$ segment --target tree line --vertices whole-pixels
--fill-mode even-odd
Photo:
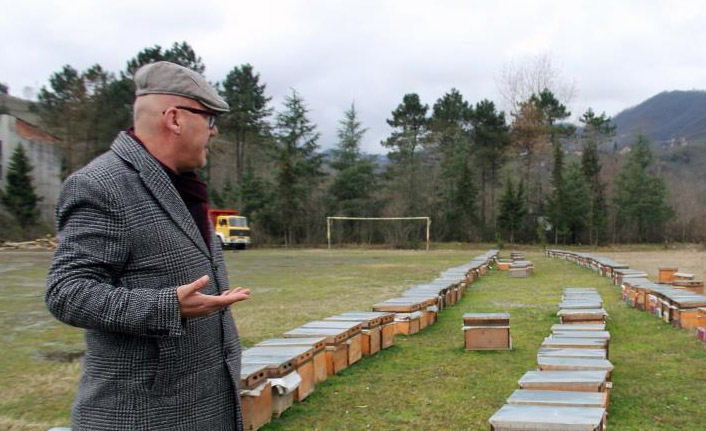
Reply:
[[[333,149],[323,153],[320,136],[303,95],[292,89],[280,107],[273,106],[264,82],[251,64],[235,66],[216,87],[232,109],[218,120],[219,136],[213,140],[207,166],[199,173],[209,184],[212,207],[234,207],[250,218],[255,243],[291,245],[323,243],[326,239],[325,216],[372,217],[400,217],[431,216],[434,241],[488,241],[552,244],[599,244],[619,241],[664,241],[675,212],[667,203],[667,188],[664,180],[654,172],[653,159],[648,140],[638,136],[625,157],[607,149],[615,132],[610,118],[589,108],[581,117],[579,127],[565,122],[571,114],[550,86],[539,88],[514,102],[509,116],[490,100],[470,102],[454,87],[429,106],[414,92],[405,94],[386,120],[392,132],[380,144],[388,150],[385,161],[360,150],[367,131],[353,102],[341,116]],[[63,176],[68,175],[108,148],[117,131],[130,127],[134,95],[133,72],[143,64],[166,59],[204,73],[205,65],[188,43],[182,42],[165,49],[159,46],[144,49],[126,63],[125,70],[115,74],[95,65],[81,72],[68,65],[50,76],[48,86],[41,89],[35,108],[42,118],[43,126],[61,140]],[[425,225],[413,222],[382,223],[341,222],[334,231],[336,242],[383,243],[405,246],[421,244]]]

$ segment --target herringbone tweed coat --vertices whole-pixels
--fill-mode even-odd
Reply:
[[[237,388],[240,372],[241,350],[236,327],[228,309],[200,318],[181,319],[176,292],[177,287],[194,281],[207,273],[212,282],[202,293],[217,295],[229,287],[220,245],[211,231],[211,247],[207,246],[186,206],[161,166],[144,148],[125,133],[120,133],[109,150],[65,181],[56,211],[59,243],[49,275],[46,302],[49,309],[60,321],[85,329],[86,352],[81,379],[72,412],[72,431],[97,430],[205,430],[240,430],[242,421]]]

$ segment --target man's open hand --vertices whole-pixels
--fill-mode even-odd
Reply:
[[[249,298],[251,290],[240,287],[226,291],[217,296],[203,294],[198,291],[207,287],[210,280],[209,276],[205,275],[194,282],[177,287],[177,294],[182,317],[192,317],[205,316],[230,305],[236,302],[245,300]]]

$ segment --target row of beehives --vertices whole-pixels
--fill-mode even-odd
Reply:
[[[528,372],[518,381],[519,387],[507,400],[505,405],[489,419],[492,431],[541,430],[577,430],[600,431],[605,429],[606,412],[608,408],[613,366],[609,360],[609,348],[610,334],[605,329],[606,314],[599,294],[592,288],[565,288],[559,312],[560,323],[552,326],[550,336],[544,339],[537,356],[538,370]]]
[[[242,356],[240,397],[243,410],[244,427],[248,430],[255,430],[269,422],[272,416],[278,417],[295,402],[300,402],[311,394],[317,384],[364,358],[393,345],[395,334],[412,335],[434,323],[438,312],[455,303],[463,296],[467,285],[486,273],[489,265],[495,261],[498,251],[492,250],[464,265],[448,269],[432,282],[416,285],[404,292],[401,297],[388,300],[374,305],[371,312],[350,312],[328,317],[322,320],[310,322],[283,334],[283,338],[268,339],[244,351]]]
[[[533,273],[534,267],[532,262],[524,259],[524,253],[513,251],[510,254],[510,259],[497,259],[497,268],[501,271],[507,271],[509,277],[516,278],[525,278],[531,276]]]
[[[706,297],[703,293],[704,285],[702,281],[694,280],[693,274],[683,273],[672,267],[659,267],[658,284],[650,281],[646,272],[629,268],[627,264],[615,262],[609,259],[582,253],[576,253],[558,250],[549,250],[546,255],[553,257],[574,261],[584,266],[592,268],[603,275],[611,278],[615,284],[621,288],[621,297],[631,307],[648,312],[677,327],[696,331],[697,335],[702,341],[706,341]]]

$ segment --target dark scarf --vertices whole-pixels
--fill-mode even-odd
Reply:
[[[210,247],[211,243],[210,238],[210,222],[208,218],[208,192],[206,183],[200,180],[195,172],[187,172],[180,174],[174,171],[155,158],[169,177],[193,218],[206,244]],[[135,135],[134,128],[130,128],[126,133],[134,140],[144,147],[144,143]]]

